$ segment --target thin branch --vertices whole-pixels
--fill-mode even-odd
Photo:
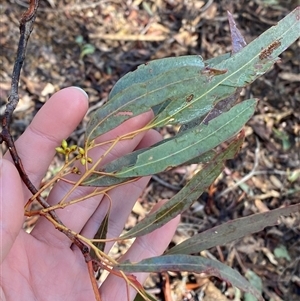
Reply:
[[[88,270],[90,278],[92,284],[93,290],[96,300],[96,301],[100,301],[102,300],[99,292],[98,287],[96,280],[96,278],[94,276],[94,271],[93,264],[92,260],[90,260],[86,259]]]
[[[26,49],[28,40],[32,31],[34,22],[36,17],[36,12],[39,4],[39,0],[30,0],[30,4],[28,9],[23,15],[20,21],[20,35],[18,47],[17,52],[17,58],[16,58],[13,70],[10,94],[6,108],[3,121],[2,120],[3,130],[8,129],[11,123],[12,115],[19,101],[18,89],[20,74],[23,64],[25,57]]]
[[[33,28],[33,24],[36,17],[36,12],[39,4],[39,0],[30,0],[30,4],[28,9],[23,15],[20,21],[20,35],[16,58],[12,74],[11,88],[2,123],[3,128],[0,137],[0,143],[5,142],[8,148],[13,160],[16,167],[22,179],[28,188],[32,193],[36,190],[34,186],[30,181],[25,171],[20,158],[16,150],[13,139],[10,133],[10,127],[12,120],[12,116],[15,109],[19,101],[18,89],[20,74],[23,64],[25,57],[27,43]]]

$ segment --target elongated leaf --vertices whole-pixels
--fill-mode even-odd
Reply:
[[[112,173],[121,169],[124,167],[133,166],[136,161],[138,155],[150,149],[151,148],[143,148],[145,149],[140,149],[128,154],[113,161],[105,165],[101,169],[102,172]],[[112,176],[100,176],[96,173],[89,177],[83,183],[83,185],[88,186],[100,186],[104,187],[121,183],[128,181],[131,178],[125,179],[127,178],[119,178]],[[155,147],[164,143],[172,139],[173,138],[169,138],[158,142],[151,147]],[[203,162],[208,162],[204,160],[206,160],[210,157],[214,157],[210,154],[203,154]],[[201,158],[198,159],[201,160]]]
[[[98,174],[93,174],[84,181],[82,185],[86,186],[101,187],[105,187],[118,184],[127,182],[132,178],[119,178],[111,176],[107,176],[105,175],[101,176]],[[119,158],[108,164],[101,169],[107,172],[113,172],[119,170],[124,167],[133,165],[136,161],[138,155],[150,148],[141,149]],[[216,152],[213,150],[204,153],[199,156],[185,162],[185,164],[195,164],[206,163],[212,160],[216,156]]]
[[[138,155],[134,166],[121,169],[120,171],[114,173],[114,176],[124,178],[133,177],[137,177],[154,174],[165,170],[170,167],[176,166],[194,158],[206,152],[220,144],[222,142],[227,140],[239,131],[254,113],[256,104],[256,100],[250,99],[235,106],[227,112],[210,121],[208,125],[201,124],[200,126],[193,128],[160,145],[152,148]]]
[[[107,213],[104,218],[97,232],[94,237],[94,239],[106,239],[108,228],[109,213]],[[95,242],[94,244],[99,250],[104,251],[105,246],[105,242]],[[92,249],[90,253],[91,253],[91,257],[95,259],[98,259],[93,249]]]
[[[149,301],[156,301],[158,300],[147,292],[145,290],[144,293],[147,297]],[[138,293],[135,298],[134,301],[145,301],[144,297],[140,294]]]
[[[222,171],[225,160],[232,159],[239,150],[243,141],[243,135],[239,135],[237,139],[230,143],[226,150],[219,154],[190,180],[184,188],[156,211],[149,215],[140,222],[120,238],[130,238],[147,234],[162,226],[189,207],[203,192],[215,179]]]
[[[284,208],[280,208],[267,212],[256,214],[231,221],[207,230],[192,237],[165,252],[168,254],[188,254],[197,253],[218,245],[223,245],[232,241],[257,232],[262,231],[266,227],[276,225],[280,216],[286,216],[294,212],[300,211],[300,204],[296,204]]]
[[[248,292],[254,295],[257,299],[262,301],[264,300],[256,288],[251,285],[240,273],[226,265],[218,261],[198,256],[182,255],[164,255],[162,256],[146,259],[145,259],[137,263],[126,262],[116,265],[115,268],[124,272],[132,273],[143,272],[153,272],[176,271],[185,271],[197,273],[204,273],[210,276],[214,276],[229,282],[234,286],[245,292]]]
[[[91,176],[84,181],[82,185],[91,186],[105,186],[120,183],[132,178],[159,173],[172,166],[176,166],[184,163],[199,157],[236,134],[249,119],[255,111],[256,100],[251,99],[237,105],[227,112],[210,121],[208,125],[203,124],[199,126],[183,132],[182,134],[172,138],[165,142],[163,141],[152,147],[144,150],[139,150],[121,158],[115,160],[102,167],[100,171],[106,173],[112,173],[112,176],[100,176],[96,174]],[[120,181],[118,178],[125,179]],[[118,171],[116,168],[120,168]]]

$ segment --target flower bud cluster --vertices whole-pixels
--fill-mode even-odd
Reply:
[[[84,165],[87,163],[92,163],[92,158],[86,156],[86,153],[84,149],[83,148],[76,145],[73,145],[69,147],[67,141],[65,140],[63,140],[61,144],[61,146],[55,148],[56,151],[61,154],[65,155],[65,162],[68,162],[70,154],[75,152],[76,150],[78,153],[75,158],[78,160],[80,160],[81,164]]]

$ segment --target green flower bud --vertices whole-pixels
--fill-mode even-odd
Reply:
[[[78,150],[81,155],[84,155],[85,154],[85,150],[83,148],[79,147],[78,146]]]
[[[76,151],[77,147],[77,145],[72,145],[70,148],[71,152],[72,152]]]
[[[55,148],[56,152],[57,152],[61,154],[65,154],[65,150],[61,147],[57,147]]]
[[[62,148],[65,149],[68,147],[67,141],[65,140],[63,140],[61,144]]]

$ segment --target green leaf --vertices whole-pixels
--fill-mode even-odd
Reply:
[[[257,298],[262,301],[264,300],[255,287],[254,287],[243,277],[235,270],[218,261],[198,256],[182,255],[164,255],[162,256],[146,259],[145,259],[137,263],[126,262],[116,265],[115,269],[130,273],[145,272],[149,273],[150,272],[179,271],[186,271],[196,273],[204,273],[210,276],[214,276],[229,282],[234,286],[246,292],[253,294]]]
[[[292,182],[292,183],[296,181],[300,178],[300,169],[295,169],[297,170],[291,171],[288,175],[288,181]]]
[[[285,132],[279,130],[275,128],[273,128],[273,132],[274,132],[276,138],[280,139],[282,143],[283,151],[288,151],[291,147],[292,146],[291,143],[289,135]]]
[[[227,149],[218,154],[211,162],[204,166],[202,170],[197,173],[187,184],[184,188],[156,211],[150,214],[120,238],[125,239],[143,235],[151,232],[165,224],[179,214],[188,208],[203,192],[215,179],[219,175],[223,169],[225,160],[232,159],[239,150],[243,141],[243,136],[241,135],[236,139],[231,142]]]
[[[145,291],[144,292],[144,293],[147,297],[149,301],[157,301],[157,299]],[[144,297],[140,294],[138,293],[135,298],[134,301],[145,301]]]
[[[126,167],[114,173],[114,177],[128,178],[129,177],[137,177],[154,174],[166,170],[167,168],[176,166],[194,158],[212,149],[221,143],[227,140],[236,134],[250,118],[254,112],[257,100],[251,99],[243,102],[233,107],[230,111],[226,112],[214,119],[210,121],[208,125],[203,124],[190,130],[184,132],[180,135],[176,136],[165,143],[161,144],[156,147],[153,147],[137,156],[137,160],[133,166]]]
[[[106,239],[108,228],[109,212],[105,215],[105,216],[103,220],[94,237],[94,239]],[[94,242],[94,244],[99,250],[104,251],[105,247],[105,242]],[[92,258],[97,259],[98,259],[93,249],[91,249],[91,254]]]
[[[128,154],[113,161],[104,166],[103,166],[101,170],[110,173],[121,169],[127,166],[132,166],[136,161],[138,155],[146,151],[151,148],[144,148],[146,149],[141,149]],[[102,187],[106,187],[126,182],[132,179],[130,178],[117,178],[117,177],[95,174],[93,174],[89,177],[81,184],[85,186]],[[195,164],[206,163],[212,160],[216,155],[216,153],[213,149],[203,154],[185,162],[185,164]],[[153,147],[162,143],[166,142],[166,139],[152,146]]]
[[[95,46],[90,44],[84,44],[84,46],[82,48],[80,56],[81,59],[85,56],[89,54],[93,54],[95,51]]]
[[[217,153],[215,150],[211,150],[209,151],[204,153],[199,156],[192,159],[184,163],[185,165],[196,164],[202,164],[207,163],[211,161],[216,157]]]
[[[252,271],[251,270],[247,270],[245,277],[248,279],[252,286],[256,288],[261,294],[263,289],[262,279],[256,274]],[[244,296],[245,301],[256,301],[257,299],[251,294],[247,292],[246,292]]]
[[[300,210],[300,204],[290,206],[276,209],[266,212],[252,215],[230,221],[195,235],[167,251],[166,254],[191,254],[200,252],[219,245],[224,245],[232,241],[257,232],[262,231],[266,227],[276,225],[280,216],[286,216],[292,213]]]
[[[84,43],[84,39],[83,36],[80,35],[75,38],[75,42],[80,45],[82,45]]]
[[[274,249],[274,254],[276,258],[284,258],[289,261],[291,261],[291,258],[286,247],[284,245],[280,245],[280,246]]]

